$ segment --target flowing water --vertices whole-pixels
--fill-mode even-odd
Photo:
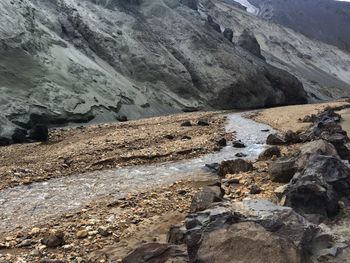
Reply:
[[[273,130],[268,126],[245,118],[238,113],[228,115],[226,127],[227,132],[236,132],[236,137],[248,146],[243,149],[236,149],[229,145],[219,152],[188,160],[149,165],[135,166],[95,172],[86,174],[52,179],[46,182],[34,183],[30,185],[11,188],[0,191],[0,233],[19,227],[27,227],[43,221],[49,217],[57,216],[70,210],[79,208],[94,200],[109,196],[117,198],[122,197],[132,192],[143,191],[170,184],[180,180],[204,180],[212,179],[215,175],[205,167],[205,164],[236,158],[235,154],[239,152],[247,154],[247,159],[255,160],[265,147],[266,138]],[[268,132],[261,130],[270,130]]]

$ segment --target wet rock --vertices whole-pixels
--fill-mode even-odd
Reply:
[[[17,128],[16,128],[13,133],[12,135],[12,139],[13,143],[24,143],[26,141],[27,131],[23,129]]]
[[[261,130],[261,132],[270,132],[270,130],[268,129],[265,129]]]
[[[197,126],[209,126],[209,122],[206,120],[199,120],[197,124],[199,125]]]
[[[122,260],[122,263],[164,263],[171,259],[178,258],[187,258],[184,256],[186,253],[178,247],[173,245],[168,244],[152,243],[144,244],[137,248]]]
[[[266,144],[267,143],[269,145],[283,145],[287,144],[287,143],[283,137],[277,134],[270,134],[267,138]]]
[[[197,0],[180,0],[180,2],[184,5],[185,5],[194,10],[198,10],[198,4]]]
[[[190,206],[190,210],[192,213],[195,212],[202,211],[210,207],[213,203],[222,201],[223,200],[224,192],[220,187],[216,186],[212,186],[210,187],[205,187],[194,195]]]
[[[285,142],[289,144],[294,144],[302,142],[301,141],[300,136],[296,133],[290,130],[288,130],[285,135],[284,138]]]
[[[59,247],[63,245],[64,245],[64,233],[59,231],[60,232],[51,233],[46,235],[41,241],[42,244],[47,246],[49,248],[54,248]]]
[[[235,157],[242,158],[247,157],[249,155],[242,153],[238,153],[234,155],[237,156]]]
[[[231,42],[232,42],[233,36],[233,30],[229,28],[225,28],[223,33],[224,37],[230,41]]]
[[[204,166],[211,170],[215,172],[217,172],[219,168],[220,164],[218,163],[214,163],[210,164],[207,164]]]
[[[261,53],[261,49],[259,44],[257,40],[253,34],[247,30],[244,30],[240,36],[237,44],[244,49],[248,51],[254,55],[264,60],[265,60]]]
[[[220,33],[221,33],[221,29],[220,25],[216,23],[212,17],[213,16],[208,15],[207,19],[208,25],[216,31]]]
[[[274,182],[284,183],[288,183],[292,178],[297,171],[296,160],[294,157],[281,157],[274,161],[269,164],[269,171],[270,179]]]
[[[350,194],[350,169],[339,159],[333,156],[315,155],[310,158],[304,170],[296,174],[290,184],[283,199],[284,199],[284,204],[293,208],[298,212],[306,216],[311,220],[323,220],[324,218],[336,215],[339,211],[339,202],[342,197],[348,198]]]
[[[29,138],[36,141],[41,141],[43,142],[48,141],[49,137],[48,127],[46,125],[38,124],[39,125],[35,125],[29,132]]]
[[[281,156],[281,153],[280,149],[276,146],[272,147],[271,147],[267,149],[260,154],[258,158],[259,161],[265,161],[270,159],[274,156],[279,157]]]
[[[232,142],[232,146],[236,148],[245,148],[246,146],[244,143],[239,140],[238,141],[234,141]]]
[[[251,162],[246,161],[242,159],[236,159],[234,160],[223,161],[220,165],[218,171],[219,176],[223,177],[228,174],[233,174],[243,172],[253,171],[253,166]]]
[[[221,147],[225,147],[227,144],[227,140],[224,138],[221,139],[217,142],[217,146]]]
[[[175,244],[177,245],[184,244],[185,242],[186,229],[182,226],[174,225],[172,225],[169,231],[167,238],[167,242],[171,244]]]
[[[192,125],[193,124],[189,121],[184,121],[186,122],[181,123],[181,127],[191,127]]]

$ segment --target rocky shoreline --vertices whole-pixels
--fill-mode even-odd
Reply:
[[[349,203],[350,184],[349,151],[346,146],[349,139],[339,123],[342,117],[331,109],[327,109],[319,115],[305,116],[302,121],[314,123],[309,129],[299,134],[289,131],[283,135],[275,134],[268,137],[267,143],[271,145],[283,145],[305,143],[299,150],[288,156],[279,157],[280,153],[276,147],[268,149],[260,156],[266,158],[271,157],[268,172],[272,181],[286,184],[279,187],[274,191],[280,205],[261,199],[253,199],[249,198],[242,201],[230,201],[225,195],[226,191],[222,184],[241,184],[240,180],[223,180],[202,189],[195,195],[190,206],[191,212],[187,215],[183,225],[173,226],[169,233],[168,244],[155,243],[142,245],[126,257],[122,262],[165,262],[168,258],[176,262],[244,262],[278,262],[333,262],[339,254],[348,255],[349,239],[345,236],[338,236],[327,226]],[[253,170],[253,166],[243,160],[237,159],[231,162],[223,162],[219,167],[218,172],[220,176],[225,178],[227,174],[234,174]],[[262,190],[257,186],[250,185],[250,194],[259,194]]]

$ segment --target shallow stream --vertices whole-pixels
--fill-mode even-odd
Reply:
[[[236,138],[245,143],[248,147],[241,149],[234,148],[230,145],[224,148],[219,152],[203,156],[195,159],[157,164],[127,167],[53,179],[47,181],[24,186],[20,186],[0,191],[0,233],[12,230],[18,227],[28,227],[44,221],[46,218],[60,215],[68,211],[79,208],[97,199],[109,196],[119,198],[133,192],[149,190],[181,180],[207,181],[216,175],[206,168],[205,164],[236,158],[235,153],[243,153],[249,155],[245,158],[252,160],[256,159],[266,146],[264,144],[268,135],[273,131],[271,127],[242,117],[241,112],[228,115],[226,127],[227,132],[236,132]]]

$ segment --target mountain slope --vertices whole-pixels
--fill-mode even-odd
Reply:
[[[5,136],[11,133],[14,124],[29,128],[35,120],[31,116],[43,115],[52,124],[62,124],[70,122],[114,120],[126,115],[129,119],[178,112],[185,108],[223,109],[261,107],[306,102],[305,95],[302,85],[296,78],[286,72],[273,67],[241,48],[237,48],[206,24],[206,17],[177,1],[147,0],[142,1],[38,0],[24,0],[20,2],[5,0],[0,3],[2,12],[0,38],[0,86],[1,134]]]
[[[311,101],[336,99],[341,97],[350,96],[350,54],[336,47],[313,40],[293,30],[265,20],[255,16],[255,15],[238,9],[222,0],[208,0],[203,2],[208,13],[217,18],[222,27],[229,27],[235,30],[234,42],[245,29],[248,29],[255,34],[261,46],[264,55],[269,63],[286,70],[298,77],[302,81]]]
[[[319,40],[329,44],[337,46],[350,52],[350,3],[332,0],[257,0],[249,0],[249,2],[257,8],[256,14],[264,18],[269,20],[291,28],[306,35],[311,38]]]

